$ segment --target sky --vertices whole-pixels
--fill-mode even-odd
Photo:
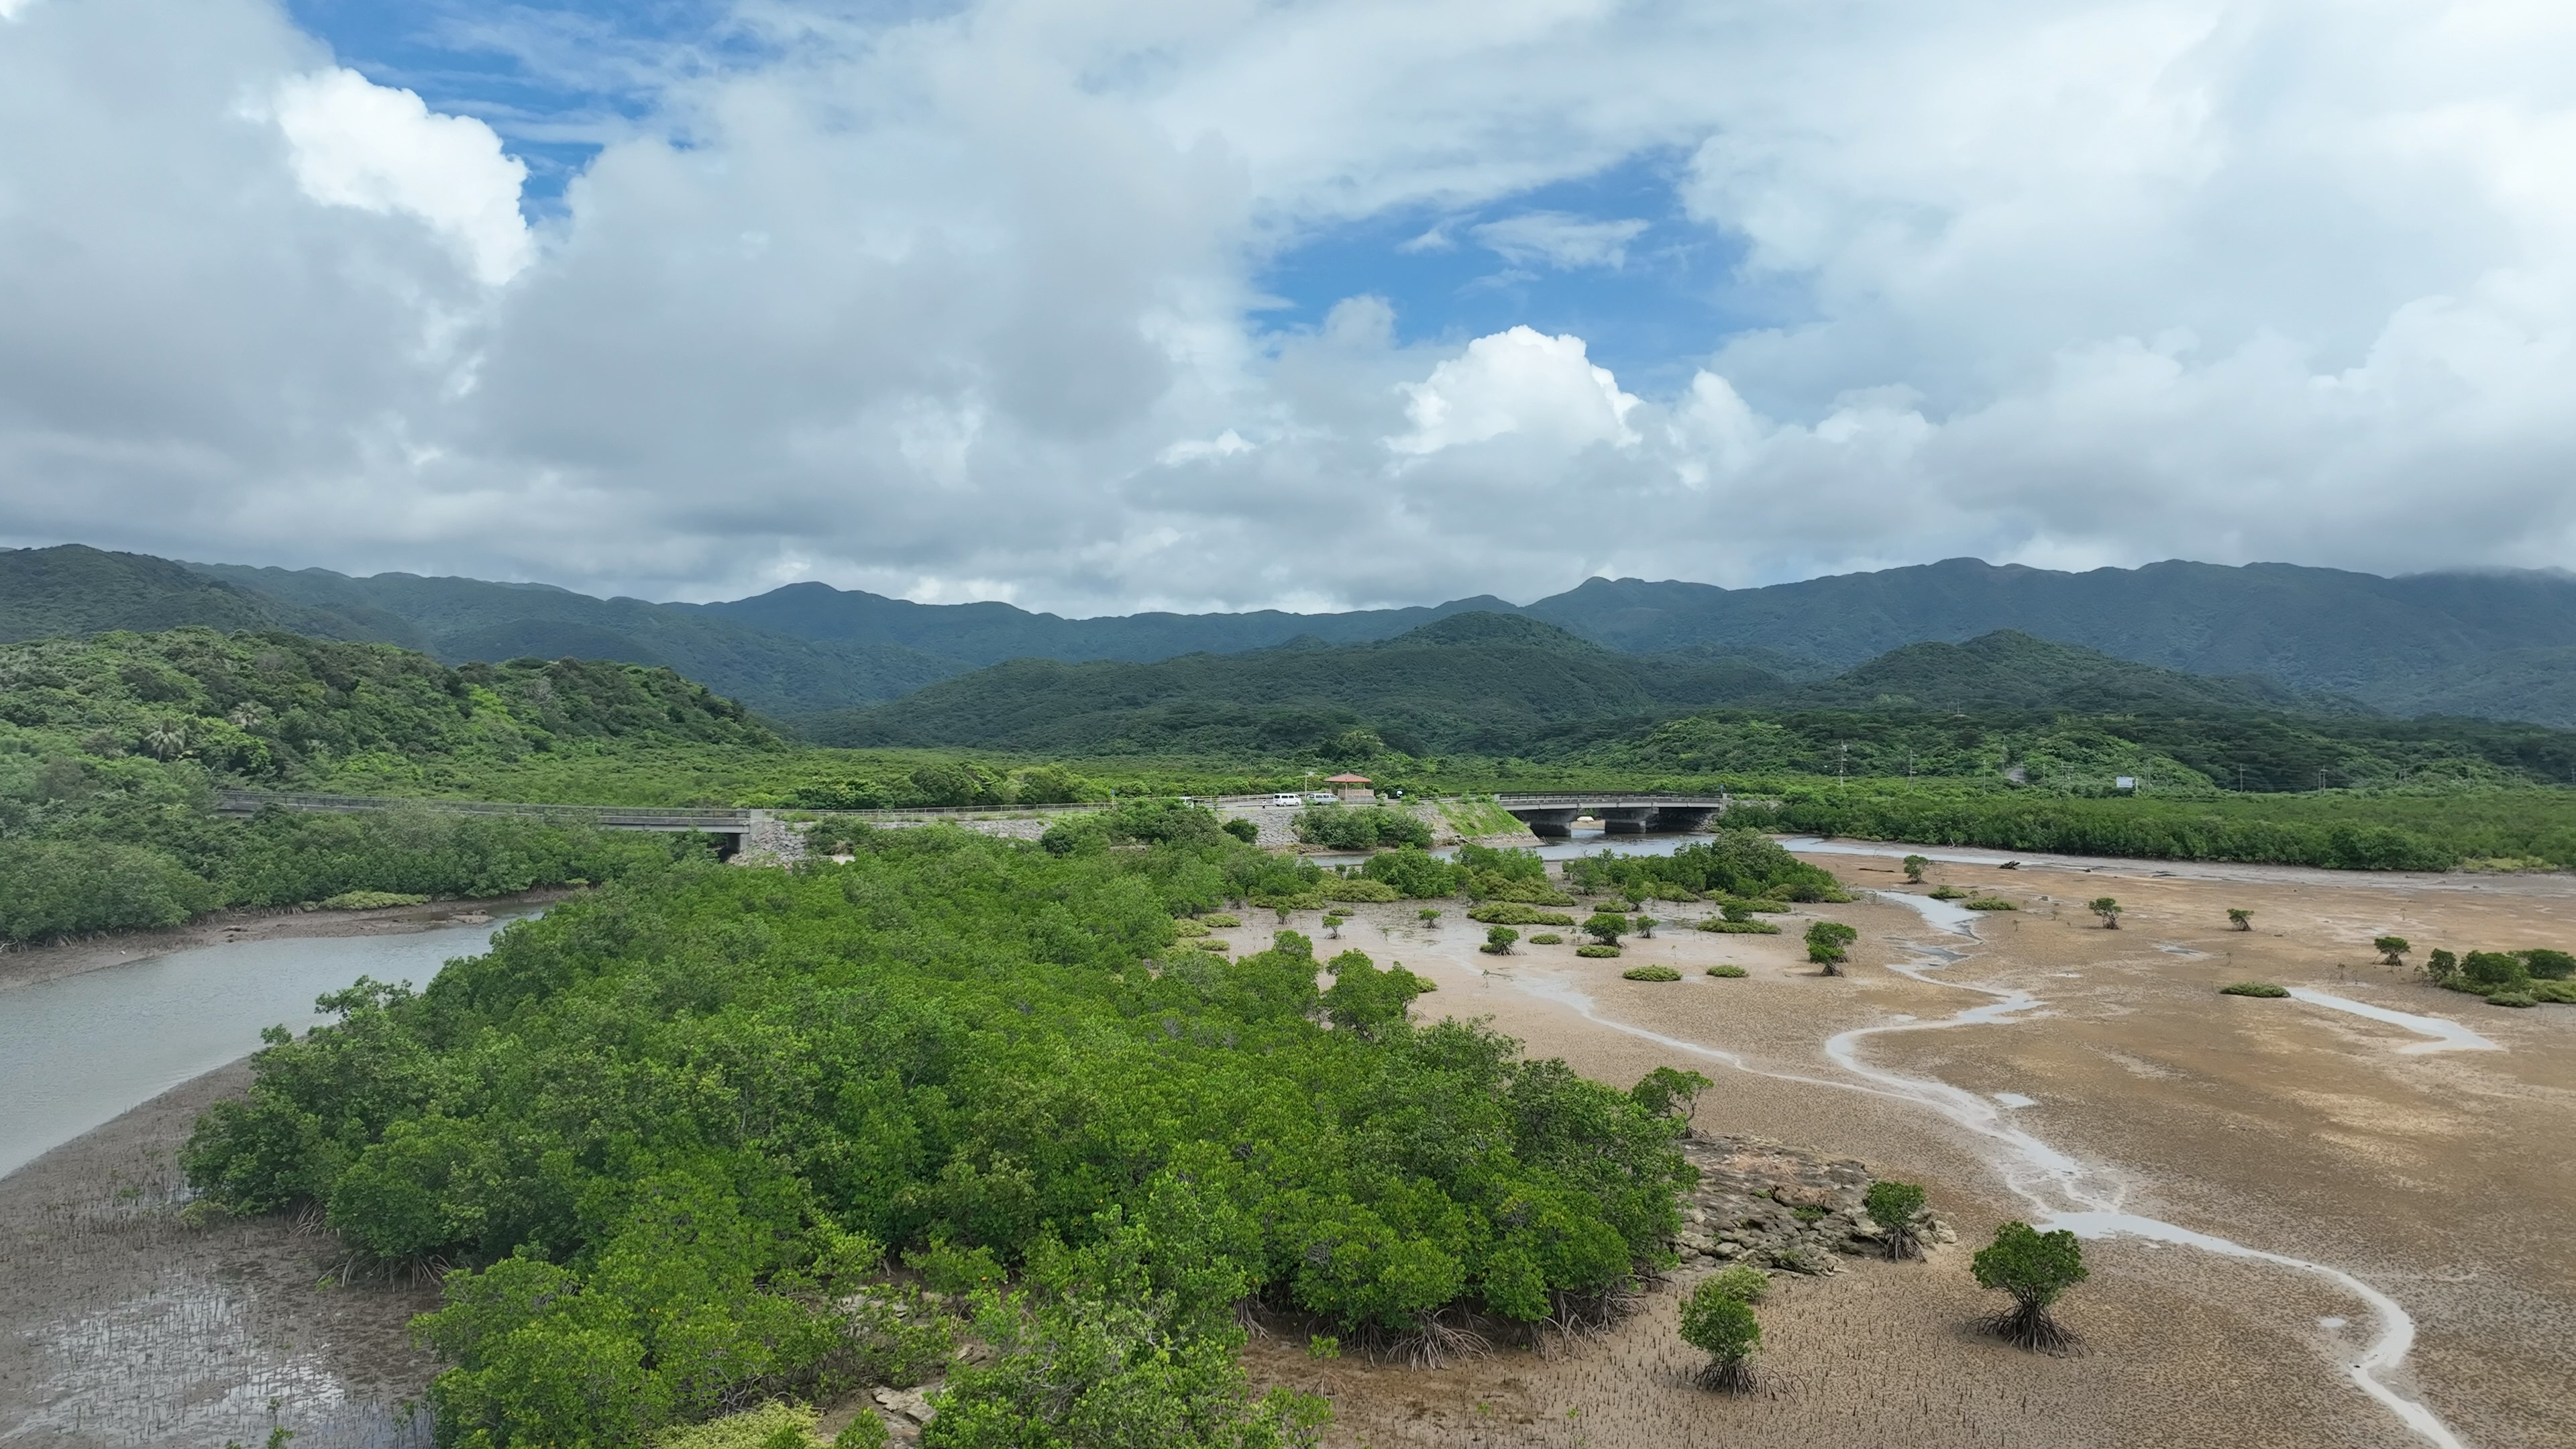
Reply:
[[[2576,6],[2503,0],[1615,2],[1608,0],[893,0],[411,0],[0,0],[0,544],[88,543],[188,559],[523,579],[659,599],[726,599],[807,578],[935,603],[991,598],[1070,613],[1538,598],[1596,574],[1748,585],[1967,555],[2055,568],[2277,560],[2379,571],[2576,564]]]

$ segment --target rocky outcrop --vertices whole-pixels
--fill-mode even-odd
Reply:
[[[744,866],[790,867],[800,863],[807,855],[806,838],[802,832],[764,811],[755,811],[743,832],[732,863]]]
[[[1701,1172],[1700,1184],[1683,1200],[1683,1226],[1675,1244],[1684,1271],[1741,1262],[1769,1269],[1816,1274],[1837,1271],[1836,1255],[1882,1252],[1883,1232],[1861,1206],[1873,1173],[1859,1160],[1832,1160],[1755,1137],[1691,1137],[1682,1142],[1683,1155]],[[1955,1233],[1926,1212],[1920,1231],[1926,1244],[1955,1242]]]

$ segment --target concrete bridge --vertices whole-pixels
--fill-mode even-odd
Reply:
[[[1607,834],[1684,833],[1704,829],[1711,815],[1723,815],[1731,803],[1728,795],[1677,795],[1646,793],[1573,793],[1499,794],[1494,797],[1498,806],[1522,821],[1533,834],[1547,838],[1569,837],[1575,819],[1587,816],[1599,820]]]
[[[295,812],[354,813],[401,809],[435,813],[575,822],[602,829],[675,833],[698,832],[715,837],[719,856],[729,858],[740,849],[746,834],[767,818],[767,812],[732,808],[596,806],[463,801],[456,800],[220,791],[215,809],[222,815],[247,816],[271,806]]]

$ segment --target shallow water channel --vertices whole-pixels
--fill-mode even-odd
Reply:
[[[316,996],[348,987],[360,976],[425,985],[448,959],[481,953],[504,920],[444,927],[409,934],[239,942],[180,950],[0,991],[0,1177],[190,1079],[256,1051],[262,1028],[283,1024],[300,1031],[320,1023],[313,1010]]]

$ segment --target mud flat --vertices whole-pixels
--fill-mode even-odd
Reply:
[[[426,1449],[427,1423],[403,1413],[436,1367],[408,1338],[408,1319],[434,1304],[435,1292],[396,1285],[321,1286],[339,1262],[330,1237],[274,1218],[184,1227],[177,1208],[185,1195],[174,1152],[206,1104],[247,1088],[249,1068],[239,1064],[196,1078],[0,1180],[0,1443],[150,1449],[262,1443],[273,1426],[294,1431],[296,1449]]]
[[[2556,1445],[2568,1442],[2563,1386],[2576,1368],[2576,1262],[2565,1226],[2576,1196],[2565,1125],[2576,1102],[2576,1008],[2496,1009],[2378,965],[2367,943],[2383,932],[2458,950],[2576,943],[2576,893],[2563,878],[2406,878],[2260,868],[2186,876],[2161,863],[2080,862],[2049,869],[1937,864],[1930,877],[2013,898],[2023,909],[1980,919],[1974,942],[1944,933],[1912,906],[1881,899],[1802,909],[1779,938],[1666,931],[1615,961],[1577,960],[1567,944],[1486,958],[1464,920],[1425,932],[1405,907],[1363,907],[1344,940],[1438,981],[1423,1010],[1478,1016],[1597,1077],[1623,1083],[1658,1065],[1691,1066],[1717,1079],[1694,1119],[1702,1134],[1763,1134],[1923,1183],[1969,1247],[2002,1221],[2102,1203],[2126,1217],[2069,1224],[2127,1231],[2087,1244],[2094,1275],[2065,1306],[2088,1349],[2068,1359],[2022,1355],[1974,1330],[1992,1304],[1969,1280],[1964,1247],[1915,1265],[1849,1260],[1839,1275],[1794,1279],[1764,1311],[1763,1389],[1738,1399],[1691,1389],[1668,1288],[1602,1339],[1544,1356],[1510,1348],[1435,1372],[1304,1360],[1293,1343],[1257,1345],[1255,1366],[1275,1381],[1323,1386],[1338,1402],[1334,1442],[1646,1445],[1896,1442],[1931,1445]],[[2223,998],[2217,987],[2250,977],[2461,1029],[2494,1049],[2409,1050],[2464,1043],[2318,1001]],[[1822,914],[1861,928],[1850,976],[1824,979],[1801,959],[1802,920]],[[1862,887],[1902,889],[1889,854],[1811,856]],[[2137,1237],[2147,1223],[2212,1237],[2307,1268]],[[2058,1181],[2011,1139],[2017,1134],[2060,1156],[2084,1197],[2032,1201]],[[1966,1103],[1942,1111],[1870,1074],[1953,1088]],[[2128,907],[2119,931],[2103,930],[2080,902],[2109,893]],[[2411,1320],[2411,1343],[2367,1297],[2319,1270],[2346,1274]],[[1650,961],[1683,971],[1671,984],[1624,982],[1620,969]],[[1984,1005],[1986,1021],[1938,1030],[1869,1030],[1937,1023]],[[2382,1399],[2363,1388],[2353,1369],[2373,1354]],[[1750,970],[1742,981],[1702,975],[1721,960]],[[2227,908],[2252,909],[2255,930],[2230,930]],[[1267,924],[1239,932],[1238,950],[1261,944]]]

